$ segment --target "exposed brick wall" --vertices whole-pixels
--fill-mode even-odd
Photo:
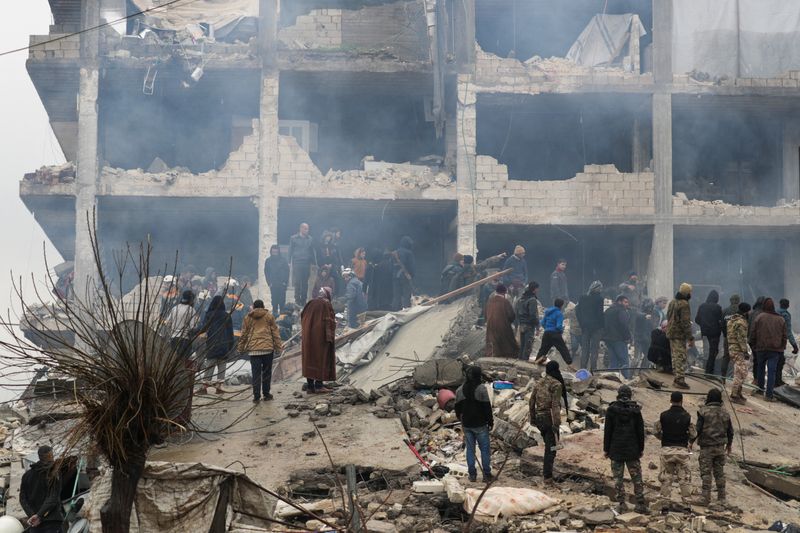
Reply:
[[[278,38],[286,47],[293,49],[311,49],[342,48],[342,9],[314,9],[309,14],[298,16],[295,25],[279,29]]]
[[[80,57],[80,36],[76,35],[45,44],[39,44],[67,35],[54,33],[47,35],[31,35],[29,42],[30,47],[29,54],[29,58],[34,59],[75,59]]]

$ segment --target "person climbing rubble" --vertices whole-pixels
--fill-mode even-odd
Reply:
[[[713,388],[708,391],[705,403],[699,410],[697,416],[697,437],[696,441],[700,447],[699,465],[702,482],[702,503],[706,506],[710,505],[711,499],[712,477],[716,481],[718,500],[719,504],[724,505],[726,501],[726,481],[724,471],[726,455],[730,455],[734,433],[730,415],[722,404],[722,395],[719,389]]]
[[[456,252],[453,257],[453,259],[442,271],[440,277],[440,287],[439,294],[440,296],[450,292],[450,287],[453,279],[463,272],[464,268],[464,256],[460,253]]]
[[[405,236],[401,238],[399,246],[392,254],[393,264],[393,299],[392,306],[393,310],[399,310],[411,307],[411,298],[413,290],[413,283],[416,273],[416,267],[415,256],[413,250],[414,243],[410,236]]]
[[[480,366],[474,365],[467,368],[465,383],[456,390],[455,412],[462,425],[465,445],[469,480],[474,483],[477,479],[475,448],[477,442],[481,455],[481,464],[484,482],[492,481],[490,438],[489,434],[493,427],[494,423],[488,388],[482,382],[482,372]]]
[[[746,400],[742,393],[743,383],[748,374],[749,355],[747,315],[752,307],[744,301],[738,304],[736,313],[727,318],[726,335],[727,348],[730,359],[734,365],[732,386],[730,400],[738,404],[745,404]]]
[[[677,482],[683,503],[687,505],[691,494],[691,474],[689,463],[691,444],[697,436],[696,430],[691,420],[691,416],[683,407],[683,394],[678,391],[672,391],[670,399],[670,408],[660,414],[659,420],[654,425],[654,435],[661,440],[661,447],[659,480],[661,484],[661,497],[668,501],[671,497],[673,483]]]
[[[542,342],[537,354],[535,362],[540,365],[545,363],[548,354],[551,349],[555,347],[567,365],[572,365],[572,357],[568,348],[563,338],[564,324],[564,316],[562,311],[565,301],[558,297],[554,302],[553,306],[546,309],[542,321],[542,326],[544,330],[542,338]]]
[[[569,408],[564,381],[560,371],[558,361],[549,361],[546,366],[545,377],[537,382],[532,393],[529,408],[530,423],[538,429],[542,436],[545,446],[543,462],[543,479],[546,484],[554,483],[553,469],[559,438],[559,429],[561,422],[561,400],[563,396],[565,409]]]
[[[691,311],[689,302],[692,291],[692,285],[682,282],[674,298],[669,304],[667,312],[668,325],[667,330],[667,337],[670,341],[670,345],[672,356],[672,364],[674,376],[673,384],[676,388],[685,389],[690,388],[684,379],[687,365],[687,345],[694,348],[694,342],[691,323]]]
[[[514,249],[513,255],[507,258],[503,266],[503,270],[511,269],[512,271],[506,274],[503,278],[503,284],[509,287],[512,297],[516,297],[522,292],[523,288],[528,282],[528,268],[525,259],[526,249],[520,245],[516,245]]]
[[[576,315],[582,331],[581,344],[581,367],[592,371],[596,371],[598,353],[604,325],[604,310],[603,285],[601,281],[595,280],[590,284],[588,292],[580,297],[576,311]]]
[[[519,347],[512,326],[516,316],[511,303],[507,297],[507,289],[505,285],[499,283],[494,292],[488,299],[485,306],[486,324],[486,357],[518,357]]]
[[[636,501],[635,511],[639,513],[647,513],[640,459],[643,455],[645,442],[644,425],[640,404],[632,400],[632,390],[628,385],[623,385],[618,389],[617,400],[611,403],[606,414],[604,433],[604,456],[611,460],[611,468],[614,480],[616,499],[618,503],[618,511],[622,513],[628,510],[623,480],[625,466],[627,468],[633,484]]]
[[[517,302],[515,309],[516,318],[519,324],[520,342],[520,346],[519,359],[525,361],[529,360],[534,339],[539,329],[540,325],[538,310],[539,303],[537,297],[539,286],[538,282],[532,281],[528,285]]]
[[[631,317],[628,298],[623,295],[618,295],[613,305],[604,312],[604,325],[603,338],[609,353],[611,368],[621,371],[622,375],[627,379],[631,378],[630,368],[630,360],[628,350],[628,344],[631,339]]]
[[[570,302],[569,297],[568,282],[566,273],[567,263],[566,259],[558,259],[556,266],[550,277],[550,295],[552,300],[561,299],[566,302]]]

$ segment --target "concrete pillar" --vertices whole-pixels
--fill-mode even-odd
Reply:
[[[256,200],[259,214],[259,259],[257,289],[259,297],[266,300],[270,294],[263,274],[263,266],[269,254],[270,246],[278,242],[277,226],[278,190],[278,168],[279,163],[278,144],[278,116],[279,72],[264,71],[261,80],[259,131],[258,168],[258,186],[259,194]]]
[[[656,215],[672,215],[672,102],[670,93],[655,93],[652,98],[653,118],[653,159],[655,179],[654,202]]]
[[[277,33],[277,21],[279,12],[278,7],[278,0],[259,0],[259,52],[262,63],[266,68],[273,67],[276,63],[276,49],[275,45]]]
[[[790,311],[793,315],[793,328],[796,332],[798,329],[797,325],[800,321],[800,313],[800,279],[800,241],[797,239],[785,239],[784,244],[784,296],[790,300]]]
[[[638,116],[634,118],[632,141],[632,172],[643,172],[650,167],[652,157],[651,142],[652,137],[651,134],[652,130],[647,128],[647,122]]]
[[[658,84],[671,84],[673,76],[672,67],[672,29],[673,7],[672,0],[653,0],[653,65],[654,81]]]
[[[647,283],[648,287],[648,295],[655,299],[659,296],[671,297],[674,292],[674,272],[673,268],[674,250],[674,229],[672,223],[655,223],[653,230],[653,235],[649,262]]]
[[[457,188],[458,210],[457,247],[460,253],[475,255],[476,251],[476,207],[475,203],[476,161],[476,95],[470,75],[459,75],[457,102]]]
[[[476,46],[476,30],[475,7],[475,0],[462,0],[452,3],[454,10],[454,25],[450,30],[455,38],[455,52],[458,72],[463,73],[467,73],[472,71],[472,66],[475,62]]]
[[[783,129],[783,170],[782,197],[789,201],[800,199],[800,124],[793,121],[785,121]]]

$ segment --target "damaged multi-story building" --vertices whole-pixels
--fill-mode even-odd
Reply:
[[[74,260],[78,284],[93,267],[85,216],[94,208],[105,253],[150,235],[164,264],[180,249],[181,262],[225,272],[232,256],[234,274],[256,280],[263,295],[262,266],[273,243],[287,244],[300,222],[308,222],[317,237],[324,228],[339,227],[351,246],[393,247],[405,233],[416,241],[419,288],[434,292],[440,271],[454,251],[486,257],[525,244],[533,279],[546,279],[557,257],[567,258],[574,289],[584,288],[594,279],[619,283],[631,269],[646,277],[650,295],[670,295],[678,280],[743,293],[750,302],[759,294],[800,298],[800,57],[790,43],[799,36],[800,7],[776,1],[734,0],[257,0],[50,0],[53,18],[50,35],[32,36],[27,67],[69,164],[28,174],[20,184],[21,197],[65,259]]]

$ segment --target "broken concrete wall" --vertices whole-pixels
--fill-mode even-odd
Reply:
[[[307,14],[298,16],[294,25],[279,30],[278,36],[280,43],[290,49],[338,49],[342,47],[342,9],[313,9]]]
[[[52,33],[48,35],[31,35],[29,41],[29,59],[78,59],[80,56],[80,36],[63,33]],[[47,42],[57,39],[55,42]]]
[[[653,201],[654,195],[654,176],[653,172],[621,173],[612,165],[585,165],[584,172],[569,180],[533,181],[509,180],[507,167],[491,157],[478,155],[476,159],[477,173],[476,191],[477,201],[477,218],[482,222],[508,223],[512,222],[531,223],[549,221],[556,216],[642,216],[655,214]]]
[[[733,205],[719,200],[709,201],[690,199],[683,192],[678,192],[673,197],[673,215],[678,216],[719,216],[742,217],[754,216],[763,217],[795,217],[800,215],[800,202],[796,201],[790,202],[779,202],[777,206],[769,207]]]
[[[699,88],[719,86],[728,87],[765,88],[796,88],[800,87],[800,70],[791,70],[772,78],[765,78],[714,76],[701,72],[694,72],[686,74],[673,74],[673,84],[684,86],[689,85]]]

